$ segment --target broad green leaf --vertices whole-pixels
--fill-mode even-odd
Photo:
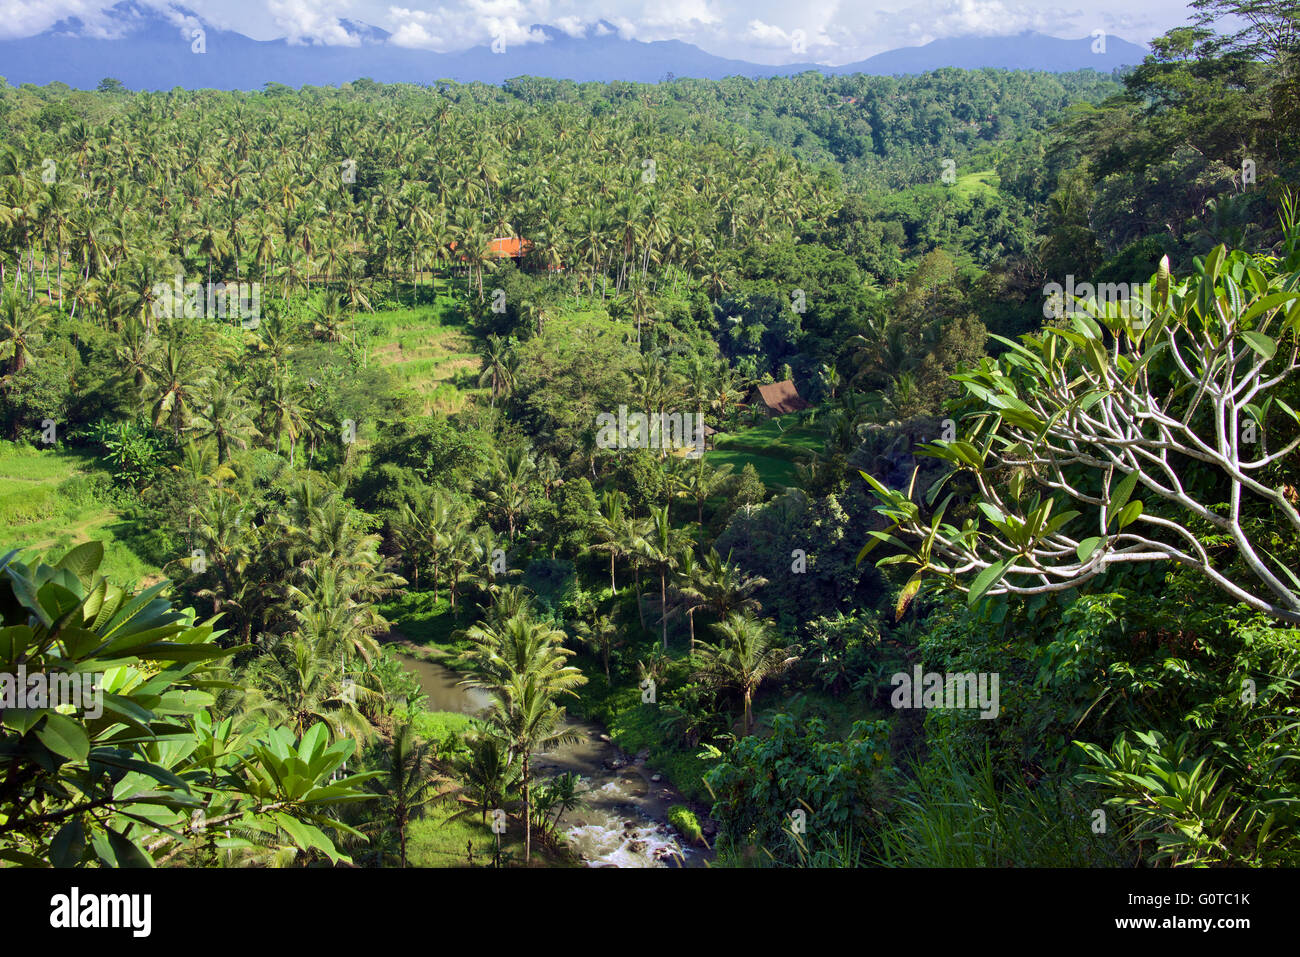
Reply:
[[[1254,331],[1246,331],[1241,333],[1242,337],[1250,348],[1267,360],[1272,359],[1276,352],[1276,341],[1269,337]]]
[[[1135,500],[1128,503],[1119,513],[1118,517],[1117,528],[1122,529],[1130,524],[1138,518],[1143,513],[1143,506],[1141,500]]]
[[[1104,543],[1105,539],[1101,537],[1091,537],[1080,541],[1076,549],[1076,552],[1081,563],[1087,563],[1092,555],[1100,545]]]
[[[972,585],[967,597],[968,606],[973,606],[1002,576],[1006,567],[1006,562],[998,561],[986,568],[977,576]]]
[[[61,559],[56,567],[69,570],[78,578],[85,587],[89,588],[95,574],[103,560],[104,552],[103,542],[93,540],[84,543],[73,548]]]
[[[70,718],[55,712],[46,713],[45,723],[35,731],[37,739],[53,752],[71,760],[85,760],[89,751],[89,740],[82,726]]]
[[[1111,522],[1118,513],[1124,508],[1133,492],[1138,479],[1137,473],[1133,472],[1124,477],[1116,487],[1113,493],[1106,512],[1106,526],[1109,527]]]

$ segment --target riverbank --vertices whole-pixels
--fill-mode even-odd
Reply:
[[[631,756],[617,745],[605,728],[589,720],[570,716],[567,726],[580,734],[581,740],[535,756],[532,764],[540,780],[564,773],[578,774],[583,784],[581,805],[561,815],[556,830],[566,844],[587,866],[641,867],[704,866],[713,858],[709,848],[691,846],[668,822],[669,810],[676,805],[693,806],[662,772],[648,765],[648,750]],[[460,684],[462,675],[442,662],[456,660],[455,654],[443,654],[411,640],[398,629],[392,630],[384,644],[395,645],[400,661],[420,682],[429,710],[467,715],[480,715],[491,703],[486,693]]]

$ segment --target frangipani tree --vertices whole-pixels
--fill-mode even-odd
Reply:
[[[927,571],[948,578],[974,602],[988,594],[1034,595],[1073,588],[1097,576],[1113,564],[1171,561],[1200,570],[1220,591],[1283,622],[1300,623],[1300,581],[1293,566],[1300,535],[1297,489],[1287,483],[1285,468],[1296,464],[1300,418],[1283,397],[1294,392],[1300,352],[1300,234],[1288,216],[1287,258],[1255,257],[1218,247],[1195,265],[1196,275],[1175,282],[1166,257],[1148,287],[1121,303],[1082,303],[1065,320],[1011,343],[1003,356],[955,377],[968,392],[949,436],[921,448],[952,466],[921,503],[863,473],[893,527],[872,533],[858,560],[883,540],[904,550],[878,563],[908,562],[918,566],[899,599],[899,615],[917,592]],[[944,517],[964,493],[952,491],[933,509],[946,484],[961,475],[973,482],[973,512],[959,527]]]

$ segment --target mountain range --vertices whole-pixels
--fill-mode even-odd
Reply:
[[[386,83],[431,84],[441,79],[498,84],[512,77],[533,76],[582,81],[660,82],[668,76],[714,79],[736,76],[756,78],[796,74],[809,70],[835,75],[858,73],[884,75],[921,73],[943,67],[1020,69],[1059,72],[1090,68],[1105,72],[1142,62],[1147,49],[1114,36],[1106,37],[1104,52],[1093,52],[1094,38],[1064,39],[1031,32],[1010,36],[946,38],[921,46],[890,50],[858,62],[832,67],[809,62],[767,65],[715,56],[689,43],[673,40],[647,42],[620,38],[611,26],[603,34],[577,38],[546,25],[532,28],[546,36],[545,42],[516,45],[495,53],[489,44],[446,54],[397,46],[383,29],[352,20],[338,22],[358,42],[352,46],[289,43],[286,39],[261,41],[204,24],[195,14],[185,14],[203,29],[202,41],[185,28],[130,0],[125,0],[111,10],[123,35],[115,40],[88,36],[78,18],[66,18],[38,35],[0,41],[0,74],[11,84],[60,82],[79,89],[90,89],[109,76],[134,89],[208,88],[252,90],[271,82],[292,86],[334,86],[363,77]]]

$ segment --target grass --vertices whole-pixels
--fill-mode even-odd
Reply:
[[[721,451],[743,451],[792,462],[823,449],[825,434],[820,427],[799,424],[798,415],[787,415],[768,419],[756,426],[716,436],[716,448]]]
[[[425,413],[458,411],[464,404],[468,395],[477,391],[476,382],[481,363],[463,324],[456,299],[444,290],[439,293],[434,304],[381,311],[365,317],[375,330],[369,342],[370,354],[390,369],[401,383],[414,389],[425,402]]]
[[[977,193],[984,192],[995,195],[1001,182],[995,170],[990,169],[966,174],[959,176],[953,187],[963,198],[969,198]]]
[[[798,415],[786,415],[765,420],[760,424],[716,437],[716,448],[705,455],[712,466],[731,464],[738,474],[747,463],[753,465],[759,476],[767,487],[796,485],[798,478],[795,463],[822,449],[824,442],[824,432],[819,426],[801,425]]]
[[[464,612],[468,605],[458,605],[456,616],[451,614],[450,603],[444,586],[435,602],[433,591],[402,590],[377,606],[380,612],[405,639],[427,652],[427,657],[434,657],[436,653],[444,652],[453,657],[444,658],[438,653],[438,660],[450,667],[456,668],[456,659],[473,645],[467,640],[454,638],[454,633],[474,623],[474,619]]]
[[[724,464],[731,464],[738,475],[746,464],[752,464],[765,486],[771,489],[777,486],[788,486],[796,484],[797,474],[793,463],[768,456],[749,452],[730,450],[719,450],[706,453],[706,459],[711,466],[717,467]]]
[[[448,820],[457,812],[457,807],[449,804],[438,804],[431,807],[425,817],[411,823],[408,829],[408,861],[411,866],[444,868],[469,866],[467,844],[473,847],[473,866],[491,866],[495,839],[490,827],[490,819],[485,825],[480,815],[468,815],[455,820]],[[524,849],[522,826],[512,818],[507,818],[507,832],[502,837],[502,852],[509,866],[523,866]],[[543,845],[534,829],[531,867],[553,867],[574,866],[574,862],[552,852]]]
[[[93,539],[104,542],[105,558],[100,570],[113,582],[123,586],[160,580],[162,570],[137,554],[129,543],[137,532],[112,505],[112,481],[108,473],[97,467],[94,456],[65,448],[37,449],[21,443],[0,443],[0,524],[5,530],[0,549],[21,549],[27,559],[40,557],[56,559],[77,544]]]

